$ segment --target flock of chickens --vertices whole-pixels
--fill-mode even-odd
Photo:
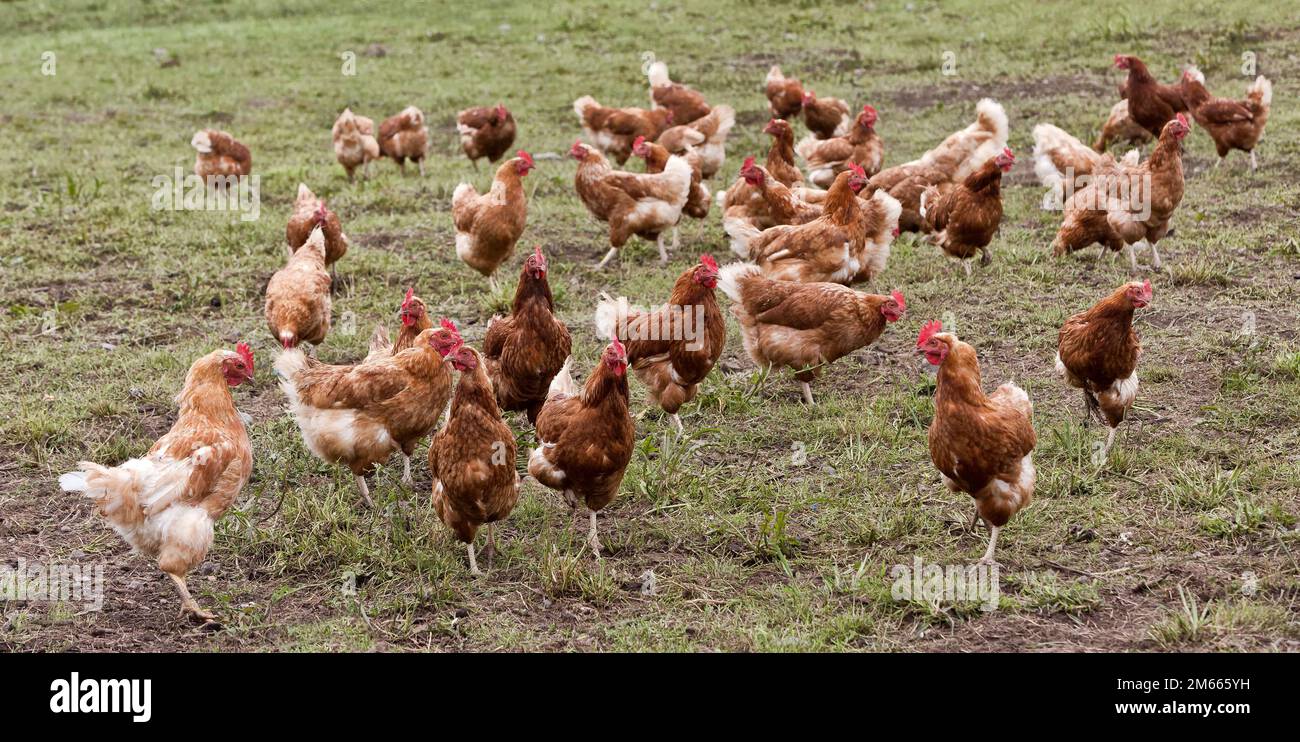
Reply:
[[[395,338],[380,324],[364,360],[352,365],[326,365],[302,347],[322,343],[330,330],[332,269],[349,248],[340,218],[302,184],[285,232],[289,258],[266,287],[265,314],[271,336],[281,345],[273,368],[310,452],[352,470],[361,499],[371,504],[365,476],[400,452],[407,486],[412,482],[410,460],[419,441],[432,434],[428,455],[434,511],[466,546],[471,571],[495,550],[493,524],[509,515],[519,496],[515,438],[502,413],[521,411],[538,435],[528,459],[528,475],[590,512],[589,548],[600,559],[596,514],[616,496],[633,451],[635,428],[629,409],[629,367],[680,432],[679,408],[691,400],[724,351],[727,329],[715,290],[727,294],[748,355],[761,367],[789,367],[812,406],[811,382],[834,360],[872,343],[906,312],[903,293],[867,294],[849,287],[879,277],[900,231],[916,232],[970,269],[976,254],[985,265],[1002,216],[1001,180],[1014,164],[1006,113],[993,99],[978,101],[975,121],[913,161],[885,169],[876,109],[818,96],[773,66],[764,83],[773,118],[762,130],[773,139],[764,164],[747,157],[734,184],[714,195],[706,183],[720,171],[735,112],[670,79],[662,62],[649,67],[651,108],[608,108],[586,95],[573,103],[584,136],[568,152],[577,163],[575,191],[592,216],[608,225],[608,263],[633,235],[655,242],[664,262],[682,217],[705,218],[716,201],[737,262],[721,268],[707,253],[677,277],[667,304],[654,311],[633,311],[625,299],[601,295],[594,315],[598,332],[610,342],[581,386],[570,375],[571,336],[554,312],[546,256],[538,246],[524,259],[510,314],[491,319],[480,349],[469,347],[452,321],[433,322],[421,297],[406,291]],[[1052,246],[1057,255],[1096,244],[1115,251],[1147,243],[1154,251],[1183,195],[1182,140],[1189,132],[1188,114],[1213,137],[1221,157],[1233,148],[1252,153],[1268,117],[1272,86],[1260,76],[1242,102],[1213,98],[1194,67],[1174,86],[1160,85],[1135,56],[1115,57],[1128,76],[1095,150],[1050,123],[1035,127],[1034,170],[1044,185],[1063,194],[1064,219]],[[206,556],[217,521],[251,476],[253,450],[229,389],[253,377],[254,355],[244,343],[195,360],[178,397],[179,419],[146,455],[111,468],[88,462],[59,478],[62,488],[90,496],[113,527],[173,579],[191,618],[215,621],[189,594],[185,578]],[[999,531],[1031,499],[1034,487],[1032,403],[1013,383],[985,393],[975,349],[934,321],[922,326],[915,347],[938,372],[929,444],[932,461],[951,490],[970,494],[991,533],[983,561],[992,561]],[[1087,412],[1108,424],[1107,452],[1136,395],[1140,345],[1131,318],[1154,299],[1150,280],[1126,283],[1060,328],[1056,367],[1068,385],[1082,390]],[[451,198],[457,256],[492,282],[524,231],[528,204],[521,182],[536,165],[523,150],[500,164],[487,193],[463,182]],[[379,157],[422,165],[429,147],[423,112],[412,106],[380,124],[345,109],[333,126],[334,153],[350,179]],[[471,161],[499,161],[513,146],[517,124],[504,104],[461,111],[457,118],[462,147]],[[193,136],[198,176],[243,176],[252,172],[249,149],[224,132],[204,130]],[[1104,152],[1107,141],[1157,139],[1144,162],[1135,150],[1119,160]],[[1140,181],[1149,209],[1139,210],[1110,191],[1120,179]],[[645,160],[644,173],[618,170],[631,156]],[[796,144],[792,122],[801,115],[809,134]],[[487,546],[476,555],[475,534],[485,525]]]

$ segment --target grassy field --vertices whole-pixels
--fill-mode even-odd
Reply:
[[[107,594],[102,612],[67,603],[0,604],[0,648],[8,650],[902,650],[1300,650],[1300,349],[1296,308],[1300,300],[1299,10],[1291,1],[1041,4],[1030,2],[623,2],[438,7],[427,2],[139,2],[0,3],[0,129],[9,155],[0,160],[0,345],[8,362],[0,386],[0,559],[104,565]],[[738,110],[726,166],[714,185],[731,182],[744,155],[766,151],[763,75],[774,61],[818,92],[876,106],[888,165],[910,160],[971,120],[976,99],[991,95],[1006,107],[1019,160],[1004,191],[1006,213],[991,265],[968,278],[933,247],[901,236],[876,290],[903,289],[909,313],[874,346],[835,363],[808,409],[788,373],[760,376],[742,350],[734,322],[724,359],[683,414],[689,435],[678,441],[656,409],[638,419],[636,452],[619,497],[600,518],[607,558],[593,561],[561,500],[532,481],[501,531],[495,570],[471,580],[462,548],[432,514],[423,450],[417,456],[414,492],[400,487],[400,461],[374,478],[375,511],[357,508],[350,475],[307,454],[270,370],[274,346],[262,318],[263,287],[283,258],[283,227],[299,180],[329,199],[355,244],[339,267],[335,330],[318,351],[327,361],[359,359],[374,322],[391,318],[408,284],[475,342],[513,287],[519,259],[504,270],[501,296],[454,256],[449,198],[459,181],[489,182],[460,155],[452,117],[462,106],[506,101],[521,124],[518,144],[534,153],[563,153],[579,133],[570,103],[584,93],[610,105],[646,105],[643,54],[667,60],[673,77]],[[1129,278],[1126,262],[1049,256],[1059,214],[1042,211],[1030,156],[1032,125],[1047,120],[1090,140],[1114,99],[1113,53],[1138,53],[1164,81],[1196,62],[1217,94],[1241,96],[1244,52],[1275,82],[1273,111],[1254,175],[1239,152],[1215,172],[1213,145],[1201,129],[1187,137],[1187,192],[1162,251],[1168,270],[1151,276],[1156,302],[1138,316],[1144,346],[1138,407],[1104,467],[1091,460],[1102,429],[1081,426],[1081,398],[1056,378],[1052,364],[1059,324]],[[259,373],[234,396],[251,418],[256,470],[190,586],[227,628],[203,634],[177,619],[173,586],[55,479],[82,458],[112,464],[141,453],[175,420],[172,399],[192,358],[243,337],[255,346]],[[987,534],[964,531],[973,503],[943,488],[925,446],[934,383],[911,350],[922,321],[942,317],[979,350],[986,387],[1014,378],[1036,402],[1037,498],[1001,534],[1002,594],[996,609],[891,598],[891,565],[971,563],[981,555]],[[598,290],[662,303],[675,276],[705,250],[729,262],[718,216],[683,224],[683,246],[665,270],[649,244],[636,243],[606,272],[595,271],[606,237],[572,192],[572,161],[538,158],[523,245],[544,245],[559,307],[574,334],[575,367],[585,373],[601,350],[590,316]],[[261,218],[150,209],[153,177],[192,167],[191,133],[213,125],[249,144],[261,183]],[[343,106],[380,119],[414,103],[427,112],[432,140],[428,177],[400,176],[391,162],[378,163],[374,180],[350,186],[333,157],[328,129]],[[511,417],[521,448],[534,440],[530,426]],[[633,414],[646,410],[644,389],[633,383]],[[341,74],[345,51],[356,52],[356,75]],[[160,66],[155,47],[181,64]]]

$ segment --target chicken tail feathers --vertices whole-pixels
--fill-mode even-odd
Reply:
[[[296,389],[293,379],[301,371],[306,368],[308,361],[305,353],[299,348],[291,348],[283,351],[277,355],[273,366],[275,374],[280,380],[281,387],[292,400],[296,400]]]
[[[571,375],[570,370],[572,363],[572,356],[568,356],[561,369],[553,378],[548,388],[547,397],[548,400],[558,396],[570,396],[577,393],[578,388]]]
[[[574,103],[574,110],[581,124],[585,123],[586,115],[588,110],[599,106],[595,99],[590,95],[579,97]]]
[[[595,312],[595,321],[598,337],[611,340],[615,337],[619,328],[626,326],[628,311],[628,304],[626,299],[622,297],[615,299],[605,292],[601,292]]]
[[[1002,105],[990,98],[980,99],[977,105],[977,120],[981,128],[992,133],[999,147],[1005,146],[1009,135],[1009,120]]]
[[[720,269],[718,279],[718,284],[721,289],[733,302],[743,303],[743,290],[740,284],[745,277],[760,275],[760,270],[758,266],[752,263],[744,262],[738,262],[727,265]]]
[[[647,71],[647,76],[649,83],[652,87],[656,87],[670,84],[671,80],[669,76],[668,69],[665,63],[661,61],[656,61],[650,65]]]
[[[1260,74],[1247,90],[1247,98],[1261,108],[1267,108],[1271,106],[1272,92],[1272,84],[1268,79]]]
[[[732,218],[733,219],[724,218],[724,229],[730,238],[730,249],[739,257],[746,260],[751,259],[751,244],[762,232],[746,219]]]
[[[145,518],[144,506],[148,505],[160,511],[181,495],[188,481],[192,466],[186,460],[170,461],[148,458],[144,459],[131,459],[117,467],[107,467],[87,461],[79,462],[80,470],[66,473],[59,477],[60,488],[68,492],[78,492],[95,502],[101,514],[114,526],[128,527],[140,524]]]

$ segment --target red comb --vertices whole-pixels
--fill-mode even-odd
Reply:
[[[748,156],[744,161],[741,170],[742,172],[750,170],[754,167],[755,160],[754,156]]]
[[[1187,127],[1187,119],[1183,113],[1178,113],[1176,117],[1178,122],[1185,127]]]
[[[864,168],[860,165],[856,163],[850,162],[848,166],[854,174],[859,175],[857,176],[865,177],[865,173]]]
[[[877,113],[876,109],[872,106],[868,104],[864,104],[862,111],[864,113],[869,113],[874,115],[878,114]]]
[[[706,253],[700,256],[700,263],[709,269],[716,272],[718,268],[718,265],[716,261],[711,255]]]
[[[937,320],[932,320],[924,325],[921,330],[917,343],[917,347],[922,347],[936,334],[942,331],[943,327],[941,322]]]
[[[622,357],[626,358],[626,349],[617,337],[612,337],[610,346]]]
[[[527,152],[523,150],[518,150],[517,156],[525,162],[530,168],[535,167],[534,161],[531,155]]]
[[[414,296],[413,291],[413,287],[408,287],[401,306],[404,309],[410,304]]]
[[[451,332],[459,339],[460,335],[454,323],[450,319],[443,317],[440,322],[441,327]]]
[[[1007,147],[1004,147],[1003,154],[1014,159],[1014,154],[1011,148]]]
[[[1143,288],[1144,293],[1148,294],[1148,295],[1152,294],[1152,288],[1151,283],[1149,279],[1144,281]]]
[[[635,150],[640,148],[644,144],[646,140],[645,136],[641,135],[636,138],[633,143],[633,149]]]
[[[236,353],[240,355],[247,364],[250,376],[253,372],[254,366],[254,359],[253,354],[249,346],[243,342],[239,342],[236,347]]]
[[[545,261],[545,257],[540,246],[541,245],[535,245],[534,255],[540,260]]]
[[[895,290],[891,292],[891,296],[898,305],[900,309],[906,309],[906,303],[905,298],[901,291]]]

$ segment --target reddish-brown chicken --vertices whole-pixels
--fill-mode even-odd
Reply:
[[[712,196],[707,186],[702,183],[702,174],[699,167],[700,159],[697,151],[690,148],[682,156],[692,167],[690,191],[682,210],[682,215],[698,219],[706,219],[712,204]],[[633,154],[645,160],[645,172],[650,174],[663,173],[671,153],[660,144],[647,142],[639,137],[634,143]],[[672,249],[678,249],[680,216],[678,223],[672,226]]]
[[[818,98],[814,91],[806,90],[803,95],[802,108],[806,126],[818,139],[825,139],[847,135],[853,122],[852,110],[844,100],[830,97]]]
[[[789,119],[801,113],[802,109],[804,92],[801,82],[795,78],[786,78],[778,65],[772,65],[765,79],[765,91],[773,118]]]
[[[537,418],[536,429],[540,445],[530,452],[528,473],[546,487],[562,492],[566,501],[575,512],[581,502],[591,511],[588,544],[596,558],[600,558],[601,546],[597,531],[596,513],[610,503],[617,493],[633,451],[635,428],[629,412],[626,352],[619,340],[613,339],[582,388],[577,387],[569,373],[568,361],[552,381],[546,402]]]
[[[323,230],[318,225],[312,231],[306,242],[290,256],[285,266],[272,275],[266,289],[265,314],[271,334],[286,349],[295,347],[302,342],[317,344],[323,341],[331,326],[332,303],[330,294],[331,278],[325,267],[325,240]]]
[[[276,358],[275,370],[308,449],[325,462],[344,464],[350,468],[364,503],[373,506],[364,476],[396,452],[402,453],[404,466],[403,485],[411,486],[410,457],[417,442],[435,429],[451,393],[451,377],[443,359],[463,343],[453,323],[444,319],[440,327],[426,330],[417,337],[412,347],[395,354],[383,355],[357,365],[325,365],[296,348],[283,350]]]
[[[610,248],[597,267],[602,267],[613,258],[633,234],[657,243],[661,261],[667,263],[668,257],[662,233],[677,224],[690,193],[694,170],[685,158],[670,156],[663,172],[654,174],[639,174],[614,171],[598,150],[576,141],[568,154],[579,162],[575,177],[575,187],[581,200],[594,218],[608,223]]]
[[[650,86],[650,96],[653,107],[670,111],[672,115],[672,122],[682,126],[709,115],[712,109],[700,93],[687,86],[671,81],[666,63],[656,61],[649,66],[647,76]]]
[[[486,106],[469,108],[461,111],[457,114],[457,129],[460,136],[461,147],[477,170],[479,158],[485,158],[494,163],[502,157],[512,146],[516,136],[516,125],[513,116],[503,104],[499,103],[493,107]]]
[[[1188,110],[1179,85],[1162,85],[1156,81],[1143,61],[1134,56],[1117,54],[1114,58],[1115,68],[1129,70],[1125,86],[1130,118],[1153,136],[1159,136],[1165,125],[1175,118],[1175,114]]]
[[[943,332],[941,324],[936,321],[924,325],[916,346],[938,370],[934,400],[934,417],[929,429],[929,447],[932,461],[951,490],[969,494],[975,499],[976,515],[991,527],[991,536],[981,564],[994,564],[994,553],[999,532],[1014,514],[1028,506],[1032,498],[1036,475],[1032,457],[1036,436],[1032,423],[1032,404],[1027,394],[1013,383],[1006,383],[987,396],[983,390],[979,364],[975,349],[951,333]]]
[[[721,105],[714,108],[709,114],[686,125],[670,127],[658,138],[657,143],[665,147],[669,154],[685,155],[689,152],[695,152],[699,159],[698,169],[705,180],[714,176],[725,161],[725,145],[728,134],[734,125],[735,115],[734,110],[729,106]]]
[[[888,296],[866,294],[835,283],[800,283],[767,279],[752,263],[736,263],[721,269],[719,284],[732,301],[731,313],[739,320],[745,350],[759,367],[788,367],[795,371],[795,378],[800,382],[805,402],[811,406],[814,402],[810,383],[833,361],[875,342],[888,324],[899,320],[905,312],[906,303],[902,292],[894,291]]]
[[[708,254],[701,256],[699,263],[683,272],[676,281],[667,304],[654,311],[641,311],[631,308],[625,298],[613,299],[603,292],[595,316],[598,333],[603,337],[616,338],[626,346],[628,362],[649,393],[652,401],[669,414],[679,434],[684,429],[677,410],[695,397],[699,385],[715,365],[725,346],[726,326],[715,297],[718,274],[717,262]]]
[[[1125,418],[1135,399],[1138,388],[1137,363],[1142,351],[1138,336],[1132,326],[1134,310],[1148,306],[1154,298],[1150,280],[1143,282],[1132,282],[1124,285],[1086,311],[1071,316],[1059,330],[1056,370],[1070,386],[1081,389],[1084,395],[1086,420],[1096,415],[1110,428],[1102,456],[1107,455],[1113,443],[1118,426]]]
[[[405,161],[409,159],[416,162],[421,176],[425,174],[423,162],[428,148],[428,131],[422,111],[414,106],[409,106],[400,113],[385,120],[380,127],[378,141],[382,155],[393,159],[405,175]]]
[[[1229,152],[1235,149],[1249,153],[1251,171],[1256,170],[1257,162],[1254,150],[1263,133],[1271,109],[1272,83],[1261,75],[1248,87],[1245,100],[1237,101],[1212,96],[1204,86],[1204,76],[1193,66],[1185,72],[1183,79],[1184,97],[1194,121],[1205,129],[1214,142],[1219,159],[1215,167],[1221,165]]]
[[[353,182],[355,170],[359,167],[363,169],[363,175],[368,178],[370,162],[381,157],[373,120],[353,113],[349,108],[345,108],[332,127],[332,137],[336,159],[345,169],[349,182]]]
[[[929,187],[921,196],[920,213],[926,221],[930,241],[950,256],[962,262],[968,277],[971,273],[969,260],[978,251],[981,255],[981,266],[992,262],[988,247],[999,227],[1002,217],[1001,182],[1003,173],[1010,171],[1015,161],[1011,148],[1006,148],[1000,155],[989,161],[959,184],[947,184]]]
[[[1052,244],[1054,255],[1059,256],[1099,243],[1105,248],[1116,252],[1127,247],[1132,270],[1137,271],[1135,243],[1146,243],[1152,247],[1152,267],[1158,270],[1161,265],[1156,243],[1168,232],[1170,219],[1183,196],[1182,140],[1189,131],[1184,115],[1178,114],[1164,129],[1149,159],[1135,167],[1120,165],[1114,172],[1097,176],[1090,184],[1065,201],[1063,222]]]
[[[483,344],[483,356],[500,408],[507,411],[525,410],[530,422],[535,423],[537,415],[545,401],[550,384],[571,352],[571,339],[567,327],[554,313],[554,302],[547,277],[547,261],[539,245],[524,263],[509,317],[494,316],[489,322]]]
[[[584,96],[574,101],[574,109],[583,128],[583,137],[596,149],[612,158],[620,165],[624,164],[631,154],[633,143],[638,136],[654,141],[677,122],[671,110],[666,108],[648,110],[634,107],[621,109],[602,107],[592,96]]]
[[[391,339],[383,323],[377,323],[369,345],[369,353],[363,362],[369,362],[383,356],[398,353],[413,346],[416,338],[425,330],[432,327],[432,321],[428,316],[426,306],[422,300],[414,294],[413,288],[408,288],[398,312],[401,328],[396,339]]]
[[[794,146],[793,129],[787,121],[773,118],[765,127],[763,131],[773,137],[766,161],[766,170],[771,177],[791,189],[803,185],[803,175],[794,162]],[[739,177],[725,193],[721,203],[725,218],[748,220],[760,228],[766,228],[782,222],[775,222],[768,219],[767,208],[761,193],[749,183],[743,167]]]
[[[325,264],[328,268],[346,254],[350,243],[348,237],[343,231],[337,214],[327,208],[324,200],[317,197],[304,183],[300,183],[293,211],[286,226],[286,240],[291,254],[301,247],[318,226],[323,230],[325,241]]]
[[[487,543],[482,552],[490,569],[495,552],[494,523],[507,517],[518,502],[519,484],[515,468],[517,447],[513,433],[501,417],[485,367],[476,352],[465,344],[448,354],[447,361],[460,372],[446,423],[433,437],[429,448],[428,461],[432,482],[432,504],[441,521],[466,545],[471,573],[480,574],[473,545],[479,526],[487,526]]]
[[[920,196],[928,187],[946,182],[960,182],[988,161],[996,157],[1006,147],[1010,124],[1002,106],[991,99],[981,99],[976,106],[977,119],[966,128],[950,135],[941,143],[914,161],[883,170],[871,178],[869,186],[871,191],[882,190],[900,202],[899,228],[904,231],[921,231],[926,226],[919,212]]]
[[[1153,138],[1151,133],[1134,121],[1129,112],[1129,101],[1125,99],[1119,101],[1113,105],[1103,126],[1100,134],[1093,147],[1097,153],[1105,153],[1112,142],[1121,142],[1132,145],[1142,145],[1148,142]]]
[[[1060,128],[1044,122],[1035,126],[1033,130],[1035,145],[1033,152],[1035,173],[1041,183],[1052,190],[1059,209],[1065,196],[1086,185],[1095,177],[1117,172],[1121,163],[1129,167],[1136,167],[1139,163],[1139,152],[1132,149],[1120,162],[1102,150],[1094,150]]]
[[[452,213],[456,234],[456,254],[468,265],[488,278],[490,290],[496,291],[495,272],[500,265],[512,256],[515,245],[526,226],[527,206],[522,180],[535,166],[529,153],[520,149],[516,157],[505,162],[499,167],[490,190],[480,196],[471,183],[462,183],[455,189],[452,199]]]
[[[874,129],[878,113],[869,105],[864,105],[847,135],[821,139],[809,135],[796,146],[796,152],[807,162],[809,170],[808,181],[820,188],[828,188],[838,173],[847,169],[849,163],[858,164],[870,176],[879,172],[883,158],[883,142]]]
[[[761,231],[747,224],[729,224],[732,250],[741,257],[755,262],[770,279],[809,282],[829,282],[847,284],[869,280],[883,271],[894,239],[898,232],[899,203],[883,191],[877,191],[869,200],[858,199],[856,195],[868,182],[859,166],[854,165],[837,177],[825,199],[821,216],[805,224],[777,226]]]
[[[190,143],[197,153],[194,170],[197,176],[210,187],[225,187],[231,184],[231,179],[249,175],[251,171],[251,155],[249,149],[226,132],[212,129],[196,131]]]
[[[79,492],[94,501],[101,515],[135,551],[157,561],[159,568],[173,580],[182,602],[182,614],[203,622],[215,621],[215,615],[200,608],[188,591],[186,575],[203,561],[212,542],[214,524],[235,501],[251,474],[254,459],[249,439],[229,389],[253,377],[253,352],[241,342],[234,351],[217,349],[192,363],[178,398],[178,418],[169,431],[152,446],[145,457],[131,459],[116,467],[107,467],[86,461],[79,462],[79,470],[58,477],[63,491]]]
[[[745,160],[740,173],[744,183],[758,195],[759,201],[728,209],[724,217],[724,230],[729,234],[736,230],[738,222],[747,223],[759,229],[764,229],[783,224],[797,225],[812,221],[822,214],[823,208],[821,204],[810,204],[798,198],[792,190],[781,183],[764,168],[754,164],[754,158],[750,157]]]

